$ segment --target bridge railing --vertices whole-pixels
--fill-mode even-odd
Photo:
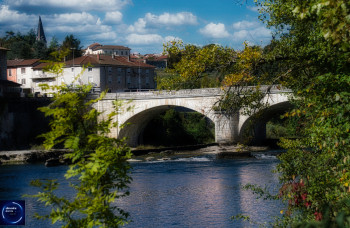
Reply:
[[[224,90],[220,88],[203,88],[201,89],[191,89],[179,90],[175,91],[175,90],[170,91],[164,90],[159,91],[157,90],[135,91],[131,92],[127,92],[107,93],[105,99],[109,99],[116,100],[114,99],[133,100],[158,99],[173,98],[179,98],[202,97],[207,97],[220,96],[224,94]],[[260,89],[262,92],[269,90],[268,94],[286,93],[290,93],[291,90],[283,88],[277,85],[275,86],[261,86]],[[92,94],[93,97],[99,95],[97,94]],[[246,88],[249,89],[253,87]]]

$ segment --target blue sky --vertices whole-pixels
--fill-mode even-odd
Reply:
[[[176,39],[188,44],[193,44],[201,46],[213,43],[231,47],[235,49],[242,49],[244,40],[257,45],[266,45],[271,39],[270,31],[258,20],[258,12],[252,0],[178,0],[174,1],[154,0],[63,0],[0,0],[0,36],[4,36],[6,31],[26,33],[31,29],[36,29],[39,15],[42,19],[46,36],[48,41],[54,36],[61,42],[66,35],[72,34],[79,39],[84,48],[95,42],[105,45],[122,45],[131,48],[133,52],[144,54],[151,53],[162,53],[163,43]]]

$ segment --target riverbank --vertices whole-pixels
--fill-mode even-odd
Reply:
[[[17,164],[34,163],[38,163],[43,162],[50,161],[50,159],[57,159],[63,162],[64,160],[63,155],[68,152],[66,151],[68,150],[49,150],[51,151],[43,150],[20,150],[16,151],[0,151],[0,164]]]
[[[170,160],[176,157],[193,157],[205,155],[207,154],[214,155],[219,159],[232,159],[239,158],[256,157],[269,151],[269,155],[277,155],[281,153],[281,151],[277,151],[271,152],[269,147],[244,146],[236,145],[218,144],[214,143],[214,144],[188,146],[163,148],[149,149],[132,149],[133,155],[131,161],[141,161],[164,160]],[[64,154],[68,151],[64,150],[52,150],[48,151],[44,150],[24,150],[22,151],[0,151],[0,164],[14,164],[37,163],[44,162],[48,166],[53,166],[67,164],[70,162],[64,159]]]
[[[181,158],[196,157],[206,155],[216,156],[217,159],[228,159],[251,158],[259,158],[265,156],[276,156],[282,153],[284,151],[278,150],[271,151],[271,148],[264,146],[243,146],[239,145],[219,144],[210,144],[208,145],[204,145],[200,148],[191,148],[187,147],[169,148],[163,148],[156,152],[151,149],[146,150],[142,150],[142,153],[135,153],[131,161],[152,161],[171,160]]]

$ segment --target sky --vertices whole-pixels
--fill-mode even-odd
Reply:
[[[61,43],[67,35],[72,34],[81,41],[81,45],[86,48],[91,44],[96,42],[105,45],[120,45],[130,47],[132,53],[150,54],[163,52],[163,43],[175,40],[181,40],[186,44],[192,44],[201,46],[213,43],[234,48],[236,50],[242,50],[244,40],[253,45],[267,45],[271,39],[271,33],[258,18],[257,8],[253,5],[253,0],[128,0],[4,0],[0,0],[0,37],[5,36],[7,30],[25,34],[31,29],[37,29],[39,15],[41,17],[48,44],[53,36]]]

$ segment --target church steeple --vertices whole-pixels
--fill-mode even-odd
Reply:
[[[40,15],[39,18],[38,26],[36,39],[37,41],[41,41],[45,43],[46,46],[47,43],[43,27]]]

